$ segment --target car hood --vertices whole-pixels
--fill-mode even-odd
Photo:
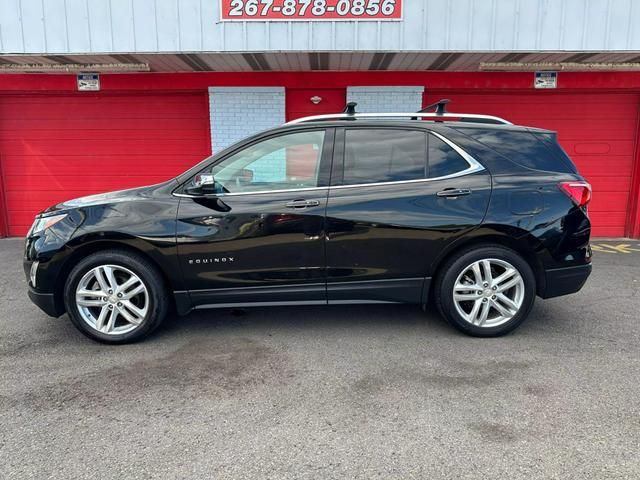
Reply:
[[[176,187],[177,180],[173,179],[159,184],[109,192],[81,197],[65,201],[47,208],[38,214],[38,216],[46,216],[78,208],[107,204],[111,204],[129,201],[139,200],[152,197],[158,192],[165,192],[170,193],[171,189]]]

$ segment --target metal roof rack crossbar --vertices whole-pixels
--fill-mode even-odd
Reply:
[[[343,113],[350,115],[355,115],[356,113],[355,109],[357,105],[357,103],[355,102],[348,102],[346,105],[344,111],[343,109]]]
[[[451,102],[450,101],[449,99],[442,99],[437,102],[427,106],[417,112],[418,113],[425,113],[434,108],[435,108],[435,113],[439,115],[442,115],[446,113],[446,105]]]
[[[448,99],[442,99],[426,107],[417,112],[405,113],[356,113],[357,102],[351,102],[347,103],[342,113],[317,115],[299,118],[285,123],[287,125],[326,120],[354,120],[360,118],[367,118],[371,119],[380,118],[408,118],[412,120],[425,119],[433,118],[437,121],[447,121],[444,119],[455,119],[462,121],[495,124],[500,124],[511,125],[512,123],[499,117],[489,115],[456,113],[450,113],[446,111],[446,105],[451,101]],[[429,112],[427,111],[435,108],[435,112]]]

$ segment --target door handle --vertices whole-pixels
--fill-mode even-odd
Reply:
[[[464,196],[471,194],[473,192],[469,189],[463,189],[447,188],[443,190],[438,192],[437,191],[437,196],[440,197],[446,197],[451,198],[455,197]]]
[[[317,200],[294,200],[292,201],[286,202],[285,205],[288,208],[305,208],[309,207],[318,206],[320,202]]]

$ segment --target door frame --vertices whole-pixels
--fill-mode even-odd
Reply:
[[[320,126],[308,123],[304,128],[280,130],[254,136],[232,149],[221,152],[204,164],[192,169],[180,178],[180,183],[173,191],[173,196],[181,197],[180,206],[185,201],[193,201],[198,199],[223,200],[230,197],[277,194],[282,195],[290,193],[292,197],[308,192],[316,195],[322,192],[324,199],[321,227],[322,242],[326,242],[326,204],[329,192],[330,177],[334,160],[335,138],[336,128],[331,126]],[[302,132],[311,130],[324,130],[325,136],[320,161],[320,170],[318,174],[318,186],[305,188],[254,192],[221,193],[198,196],[183,193],[184,186],[193,176],[251,146],[271,138]],[[323,245],[321,265],[322,273],[319,281],[304,283],[294,282],[286,284],[273,285],[239,286],[198,289],[191,288],[186,290],[192,308],[216,308],[249,306],[312,304],[326,304],[326,252]],[[179,258],[187,254],[181,251],[178,243]],[[188,281],[183,270],[184,282]]]
[[[8,224],[7,205],[5,199],[5,190],[3,168],[3,156],[0,151],[0,238],[4,238],[8,236]]]
[[[634,164],[632,171],[628,209],[628,213],[625,231],[625,235],[630,238],[640,238],[640,109],[636,123],[634,152],[633,156]]]

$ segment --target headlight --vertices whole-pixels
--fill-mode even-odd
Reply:
[[[35,220],[27,236],[35,235],[40,233],[51,227],[65,218],[68,214],[59,214],[61,215],[56,215],[39,218]]]

